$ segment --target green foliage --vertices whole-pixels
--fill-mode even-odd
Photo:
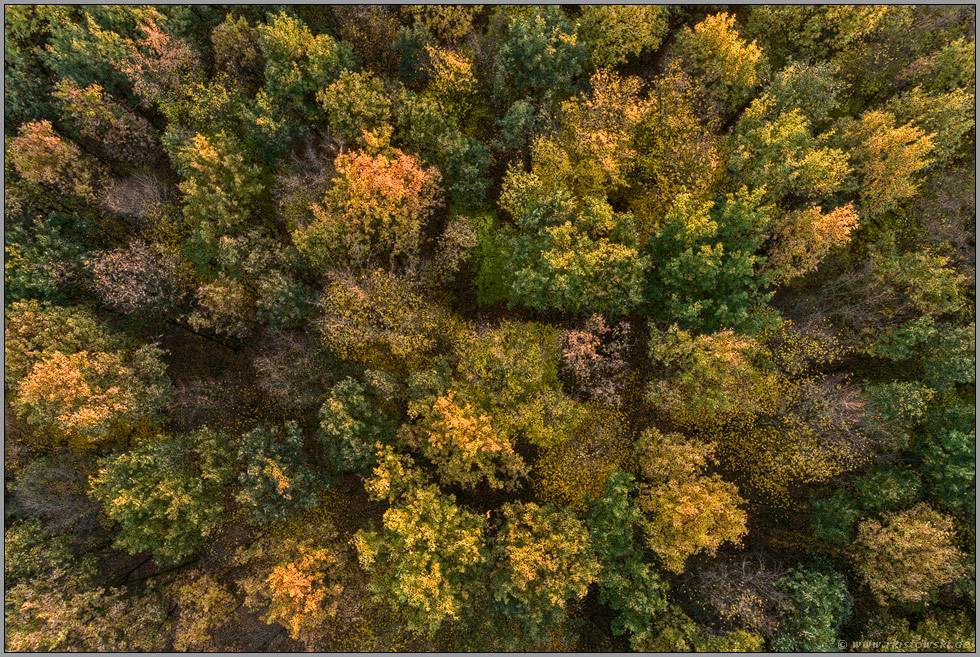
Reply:
[[[587,55],[587,49],[577,40],[574,27],[569,23],[558,5],[532,7],[526,16],[513,15],[508,18],[495,64],[495,71],[498,87],[510,103],[527,98],[535,102],[548,106],[565,99],[573,93],[576,80],[582,71]]]
[[[20,584],[43,576],[47,571],[62,570],[75,566],[79,575],[94,575],[94,567],[90,559],[82,558],[76,561],[70,554],[68,538],[45,532],[38,521],[28,521],[6,528],[4,534],[4,574],[8,588],[12,588]]]
[[[112,94],[127,94],[131,89],[131,83],[125,72],[139,36],[139,28],[166,21],[157,9],[149,6],[96,6],[81,12],[67,12],[49,17],[50,40],[39,56],[58,79],[70,79],[78,86],[83,88],[93,83],[101,84]]]
[[[790,598],[791,610],[781,619],[779,632],[773,639],[772,647],[777,651],[796,652],[832,652],[839,649],[835,640],[840,627],[850,616],[852,601],[843,576],[834,571],[824,572],[817,570],[796,569],[780,580],[779,585]]]
[[[975,486],[976,474],[973,465],[976,452],[976,439],[975,428],[945,428],[929,431],[924,437],[922,451],[922,473],[934,498],[951,511],[971,517],[975,514]]]
[[[973,647],[975,503],[975,8],[967,5],[761,5],[753,7],[512,5],[323,6],[20,5],[5,11],[5,326],[6,650],[27,651],[664,651],[822,651],[848,648]]]
[[[913,470],[904,466],[891,466],[877,469],[858,479],[855,483],[858,502],[869,512],[878,513],[910,507],[918,500],[921,483],[920,476]]]
[[[578,36],[582,44],[588,47],[592,61],[596,67],[612,67],[626,62],[629,57],[635,57],[645,50],[656,51],[667,35],[667,8],[663,6],[643,5],[582,5],[582,14],[578,21]]]
[[[248,163],[240,147],[232,137],[222,133],[212,137],[197,134],[177,155],[178,169],[186,179],[179,185],[184,197],[183,213],[192,233],[184,249],[190,260],[204,271],[208,271],[217,257],[219,239],[228,234],[241,233],[247,228],[257,200],[263,189],[259,167]]]
[[[935,395],[935,390],[916,382],[893,382],[884,384],[872,384],[864,387],[864,394],[876,409],[881,420],[887,428],[888,433],[887,444],[897,447],[904,447],[909,441],[912,428],[922,419],[928,404]]]
[[[326,113],[330,128],[347,142],[360,145],[363,140],[362,133],[377,130],[390,123],[392,104],[389,96],[381,79],[364,73],[345,71],[327,87],[317,92],[317,100],[322,106]]]
[[[649,343],[651,361],[665,368],[664,375],[652,381],[648,389],[647,398],[655,407],[669,413],[685,413],[697,416],[752,410],[753,403],[749,393],[760,382],[762,373],[753,365],[759,354],[759,346],[750,338],[742,337],[729,330],[694,337],[674,325],[664,332],[652,326]]]
[[[624,314],[640,302],[642,277],[648,261],[638,253],[638,239],[632,215],[614,212],[606,202],[591,196],[580,206],[566,193],[560,190],[547,193],[534,173],[527,176],[512,173],[505,182],[505,207],[514,217],[517,228],[505,242],[506,250],[513,256],[513,264],[507,276],[509,301],[539,310],[553,308],[559,311],[581,313],[590,308],[615,314]]]
[[[51,115],[54,110],[51,101],[51,80],[44,72],[40,48],[36,47],[36,36],[38,31],[46,28],[52,19],[65,12],[66,8],[55,6],[24,6],[10,8],[4,15],[4,83],[5,91],[4,116],[5,126],[16,126]]]
[[[489,186],[488,171],[491,163],[489,150],[481,141],[465,136],[453,120],[444,115],[436,102],[407,90],[402,90],[395,98],[393,114],[395,125],[393,145],[418,154],[428,164],[436,166],[442,174],[448,199],[454,205],[465,207],[477,207],[483,203]]]
[[[507,240],[503,237],[501,225],[494,215],[487,214],[480,217],[476,223],[476,244],[471,251],[472,261],[475,272],[473,283],[476,289],[477,301],[482,305],[489,305],[506,299],[508,294],[506,278],[507,269],[506,248]]]
[[[585,517],[590,533],[590,541],[600,564],[599,583],[601,601],[618,613],[612,624],[614,634],[628,633],[631,645],[637,649],[651,636],[653,619],[667,609],[666,595],[668,586],[642,558],[642,549],[635,535],[643,525],[643,517],[630,498],[639,489],[632,475],[615,471],[608,478],[602,495],[590,508]]]
[[[268,159],[274,159],[285,150],[293,139],[304,134],[309,124],[323,118],[323,110],[317,102],[316,95],[340,77],[345,70],[352,70],[357,67],[350,46],[325,34],[314,35],[302,22],[286,13],[271,16],[271,21],[259,27],[259,45],[265,60],[265,84],[256,97],[254,123],[263,151]]]
[[[886,614],[878,614],[868,621],[868,625],[875,633],[875,640],[880,645],[879,652],[927,652],[939,649],[949,652],[975,652],[976,640],[974,623],[966,613],[936,610],[926,614],[913,629],[905,618],[890,616]]]
[[[639,652],[763,652],[765,648],[764,638],[759,634],[740,629],[721,635],[708,631],[699,626],[678,607],[672,606],[666,613],[661,615],[656,624],[656,634],[652,635],[635,647]]]
[[[810,498],[811,518],[811,525],[815,536],[819,539],[829,543],[842,546],[850,544],[853,536],[855,525],[861,513],[850,491],[842,488],[837,490],[830,496],[814,496]]]
[[[393,422],[364,385],[349,376],[335,385],[322,405],[319,412],[320,423],[319,434],[328,461],[339,471],[367,475],[374,466],[379,445],[391,444],[395,429]]]
[[[942,391],[958,383],[971,383],[975,381],[975,325],[959,326],[935,322],[930,316],[924,316],[903,325],[876,335],[866,350],[872,355],[904,363],[908,366],[915,367],[926,385]]]
[[[647,297],[656,309],[679,323],[683,328],[706,332],[720,329],[749,330],[760,327],[761,318],[753,311],[766,302],[769,295],[762,292],[771,275],[760,270],[766,259],[759,252],[770,217],[768,209],[762,205],[762,189],[750,193],[744,189],[737,195],[729,194],[719,207],[711,202],[700,202],[687,193],[678,195],[650,249],[654,275],[648,277]]]
[[[916,69],[912,77],[913,81],[921,83],[926,91],[951,91],[958,88],[968,90],[974,88],[976,75],[975,48],[975,42],[965,38],[958,38],[945,45],[940,49],[924,59],[923,66]]]
[[[159,563],[176,563],[198,550],[218,532],[226,518],[223,500],[233,472],[233,458],[224,435],[204,428],[187,435],[174,438],[161,436],[145,441],[133,450],[104,460],[98,475],[91,480],[93,496],[104,504],[106,515],[120,525],[115,545],[134,554],[149,550]]]
[[[839,71],[833,63],[821,62],[810,65],[794,62],[788,64],[776,74],[765,95],[772,101],[771,110],[775,116],[799,109],[812,126],[823,126],[839,107],[839,97],[843,86],[837,77]]]
[[[909,123],[919,128],[931,136],[933,148],[930,152],[933,167],[942,167],[962,151],[963,146],[971,143],[968,138],[975,125],[972,114],[972,109],[975,103],[975,95],[956,89],[948,93],[941,94],[924,91],[920,86],[912,90],[891,99],[887,106],[894,114],[898,122]]]
[[[642,81],[635,77],[624,77],[600,70],[589,78],[590,93],[582,98],[574,98],[560,104],[556,118],[557,125],[553,133],[537,138],[532,149],[532,174],[542,182],[542,190],[531,195],[536,196],[562,187],[577,199],[584,200],[591,196],[615,196],[623,184],[635,153],[630,144],[631,133],[641,121],[649,102],[641,98]]]
[[[826,200],[841,189],[850,171],[847,154],[840,149],[823,146],[826,140],[815,137],[809,122],[803,111],[797,108],[778,113],[775,97],[768,93],[755,99],[739,119],[730,142],[729,166],[736,181],[751,188],[765,187],[770,198],[778,202],[791,195],[794,199]]]
[[[316,488],[317,476],[305,462],[302,433],[294,421],[286,422],[284,430],[277,426],[271,428],[261,425],[242,436],[238,455],[245,467],[239,478],[240,489],[236,496],[236,501],[247,508],[255,522],[266,523],[281,520],[291,512],[309,508],[317,503]]]

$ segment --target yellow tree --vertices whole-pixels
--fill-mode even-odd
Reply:
[[[684,65],[702,84],[719,110],[724,113],[734,111],[747,100],[760,81],[764,61],[761,48],[754,42],[748,43],[742,39],[735,25],[735,17],[725,13],[719,13],[707,17],[692,28],[685,28],[677,37],[674,49]]]
[[[644,433],[637,446],[643,480],[638,505],[645,517],[645,528],[649,547],[660,557],[666,568],[674,572],[683,572],[685,559],[702,551],[712,554],[725,542],[738,542],[746,531],[746,513],[737,506],[743,502],[735,485],[725,481],[717,474],[708,475],[704,472],[713,459],[714,445],[688,442],[679,434],[663,434],[652,428]]]
[[[883,606],[889,602],[917,602],[930,599],[941,586],[952,583],[962,572],[962,561],[964,557],[954,545],[955,535],[952,519],[935,511],[925,504],[920,504],[909,510],[887,514],[881,520],[870,518],[860,523],[853,551],[856,568]]]
[[[507,438],[495,430],[489,417],[450,391],[442,396],[414,401],[409,408],[409,416],[417,422],[405,426],[402,432],[407,444],[418,450],[437,467],[437,475],[442,482],[472,488],[483,482],[491,488],[512,488],[527,469],[522,459],[513,449]]]

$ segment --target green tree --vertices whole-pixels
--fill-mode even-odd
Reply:
[[[852,540],[855,526],[861,514],[861,510],[858,506],[851,491],[841,488],[828,496],[813,495],[810,499],[812,533],[819,539],[840,546],[849,545]]]
[[[975,485],[976,475],[973,465],[976,449],[974,420],[975,416],[975,406],[962,406],[931,413],[928,417],[921,440],[922,474],[928,489],[935,500],[950,510],[969,518],[975,514]]]
[[[739,120],[730,139],[729,167],[736,181],[751,188],[765,187],[768,196],[775,201],[784,201],[788,195],[799,201],[806,199],[820,201],[828,199],[841,190],[850,171],[847,154],[843,150],[826,146],[826,139],[814,136],[811,126],[803,111],[796,108],[778,114],[774,95],[766,94],[754,100]]]
[[[668,35],[667,17],[669,9],[663,6],[641,5],[582,5],[582,13],[577,22],[579,41],[589,49],[591,60],[597,68],[617,66],[646,50],[656,51]]]
[[[809,569],[796,569],[780,580],[779,585],[790,597],[791,609],[781,618],[779,631],[773,640],[773,648],[778,651],[819,652],[832,652],[839,649],[835,640],[840,627],[850,616],[852,601],[843,576],[833,571],[826,572]]]
[[[324,119],[323,110],[317,102],[316,95],[336,80],[344,71],[356,69],[354,57],[349,45],[324,34],[315,35],[298,19],[286,13],[279,13],[266,23],[259,26],[259,46],[265,61],[265,84],[256,97],[254,115],[255,129],[267,158],[274,160],[285,150],[293,139],[307,133],[310,123]]]
[[[450,203],[461,208],[473,208],[482,205],[491,182],[489,175],[491,160],[489,149],[479,140],[467,137],[453,119],[444,114],[436,101],[403,88],[399,93],[394,94],[394,108],[392,113],[395,124],[392,145],[417,154],[427,164],[437,167],[442,175],[447,197]]]
[[[858,479],[854,484],[858,502],[868,511],[875,513],[898,510],[912,506],[918,499],[921,486],[921,480],[917,472],[905,466],[892,466],[878,468]]]
[[[665,331],[652,326],[649,339],[651,361],[664,368],[663,374],[648,386],[647,399],[657,408],[671,414],[687,414],[698,416],[752,410],[751,390],[760,382],[762,375],[753,362],[760,357],[760,348],[754,339],[740,336],[729,330],[695,337],[673,325]]]
[[[376,455],[380,445],[392,444],[396,429],[395,424],[382,406],[380,400],[374,398],[367,386],[349,376],[335,385],[320,408],[319,415],[320,420],[319,433],[328,461],[341,472],[349,472],[365,476],[369,474],[376,462]]]
[[[574,28],[565,17],[560,7],[555,4],[532,8],[525,16],[512,15],[508,17],[495,63],[497,86],[505,95],[507,104],[528,98],[547,107],[572,95],[577,77],[581,74],[587,55],[587,50],[577,39]]]
[[[931,160],[930,167],[941,167],[950,162],[963,150],[963,146],[975,142],[975,136],[972,142],[969,138],[975,127],[970,111],[975,102],[975,95],[959,89],[943,94],[926,92],[919,86],[912,90],[892,98],[886,106],[895,116],[897,122],[912,125],[922,130],[930,136],[933,148],[930,152]]]
[[[129,452],[104,459],[99,474],[91,479],[92,495],[103,503],[108,517],[119,523],[119,532],[113,544],[132,553],[151,551],[159,563],[176,563],[198,550],[216,533],[226,519],[224,499],[233,474],[233,458],[224,436],[204,427],[190,434],[174,438],[161,436],[145,441]]]
[[[240,234],[248,228],[254,214],[257,200],[264,190],[259,167],[248,162],[240,146],[233,137],[223,133],[210,137],[198,133],[177,155],[178,170],[184,179],[179,186],[184,196],[183,215],[190,229],[190,235],[185,246],[185,253],[204,273],[212,272],[219,254],[219,240],[226,235]]]
[[[618,613],[612,624],[612,631],[618,635],[628,633],[632,648],[639,649],[652,634],[654,619],[667,610],[666,594],[669,587],[642,558],[642,547],[636,536],[644,524],[643,516],[632,500],[639,487],[631,475],[621,472],[614,472],[608,478],[602,495],[589,509],[585,516],[590,534],[590,541],[600,564],[599,582],[600,600]]]
[[[566,193],[559,189],[551,193],[545,192],[535,174],[512,174],[506,179],[503,205],[514,216],[517,228],[506,241],[513,258],[513,265],[507,278],[510,301],[540,310],[553,308],[560,311],[582,313],[588,308],[623,315],[640,302],[642,276],[648,262],[640,253],[632,215],[616,213],[602,198],[590,197],[580,206]]]
[[[653,275],[649,276],[646,296],[652,304],[684,328],[706,332],[720,329],[749,330],[760,326],[762,320],[755,311],[767,301],[770,295],[763,292],[772,275],[762,270],[766,258],[759,253],[770,220],[770,212],[762,203],[762,189],[750,193],[744,189],[736,195],[729,194],[724,202],[717,208],[713,202],[699,202],[686,192],[677,197],[662,227],[650,246]]]
[[[238,455],[245,467],[239,478],[240,489],[236,496],[236,501],[248,509],[253,519],[264,524],[282,519],[292,512],[309,508],[317,503],[316,488],[317,476],[305,461],[302,433],[295,421],[289,421],[284,428],[260,425],[242,436]]]
[[[327,87],[317,92],[317,100],[326,112],[331,130],[345,143],[361,146],[365,143],[363,134],[378,130],[392,122],[392,100],[389,86],[382,79],[365,73],[349,71],[344,71]]]

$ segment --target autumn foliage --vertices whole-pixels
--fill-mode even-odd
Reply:
[[[968,5],[16,5],[4,12],[4,401],[5,649],[15,652],[804,652],[917,649],[939,652],[975,649],[976,428],[975,7]]]

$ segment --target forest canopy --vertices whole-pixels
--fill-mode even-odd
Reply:
[[[975,416],[975,7],[966,5],[9,5],[4,10],[5,649],[12,651],[791,651],[878,650],[975,651]]]

